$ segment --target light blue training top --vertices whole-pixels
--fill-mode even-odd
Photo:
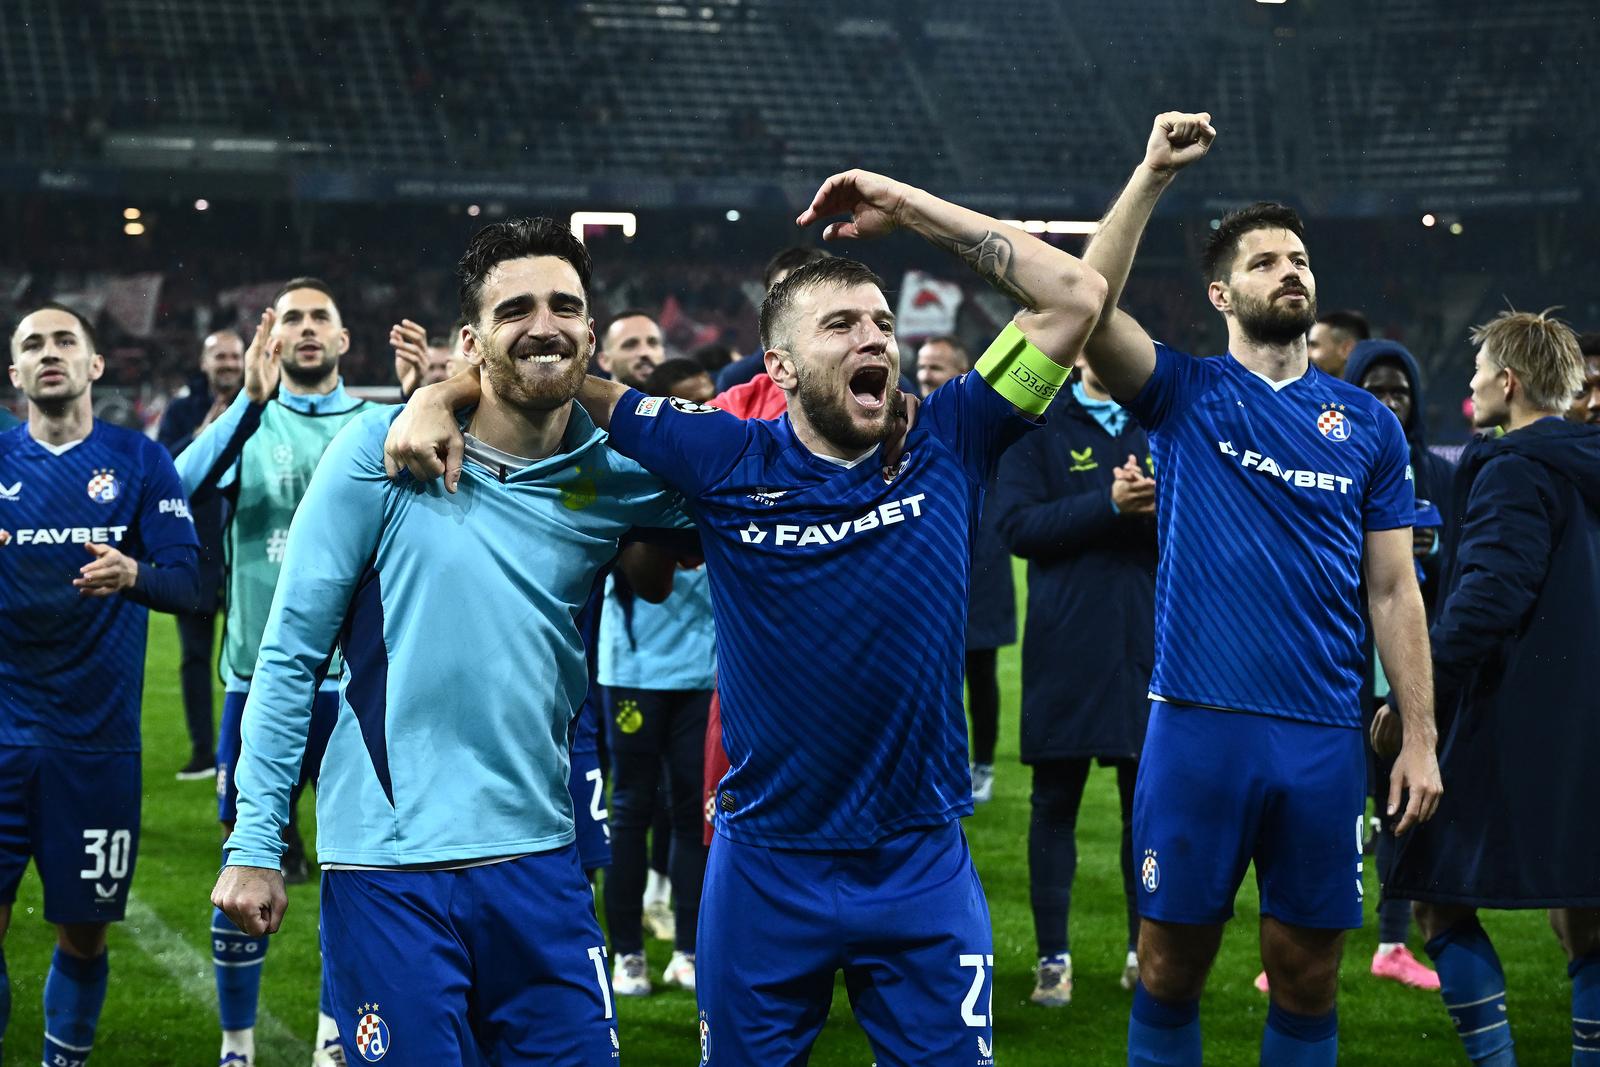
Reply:
[[[676,570],[671,595],[660,604],[651,604],[637,597],[619,598],[616,573],[608,577],[599,633],[597,679],[604,686],[656,690],[708,690],[715,687],[716,648],[708,579],[704,566]]]
[[[548,850],[575,840],[568,777],[569,726],[588,689],[586,659],[575,619],[623,534],[633,526],[687,526],[676,493],[607,445],[607,437],[576,404],[557,453],[518,469],[466,460],[457,494],[447,494],[441,481],[393,483],[384,476],[383,438],[400,408],[380,408],[360,415],[336,437],[322,459],[290,527],[282,578],[277,586],[244,716],[237,825],[227,844],[227,864],[278,867],[291,790],[298,776],[319,675],[338,642],[346,664],[338,718],[321,767],[317,797],[319,859],[326,863],[371,866],[439,865]]]

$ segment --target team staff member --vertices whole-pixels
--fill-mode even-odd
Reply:
[[[1122,986],[1131,990],[1137,978],[1138,919],[1131,842],[1133,792],[1148,713],[1148,688],[1154,652],[1155,490],[1147,437],[1081,359],[1070,393],[1058,399],[1043,430],[1022,440],[1002,461],[991,507],[1009,550],[1028,561],[1028,603],[1022,659],[1021,758],[1033,768],[1029,841],[1030,893],[1039,957],[1033,1003],[1058,1007],[1071,1001],[1073,979],[1068,923],[1076,861],[1075,830],[1085,784],[1093,759],[1116,768],[1122,820],[1121,863],[1129,926]]]
[[[1562,419],[1584,376],[1578,346],[1569,329],[1546,315],[1506,312],[1472,334],[1479,349],[1471,385],[1475,426],[1508,431],[1469,450],[1457,479],[1464,515],[1447,537],[1444,602],[1430,634],[1441,708],[1452,712],[1440,759],[1446,782],[1461,783],[1447,792],[1434,821],[1401,838],[1389,884],[1398,896],[1417,901],[1416,914],[1440,977],[1442,997],[1470,1059],[1482,1067],[1515,1067],[1504,974],[1490,938],[1476,918],[1478,908],[1546,908],[1568,958],[1572,989],[1573,1065],[1600,1064],[1600,836],[1594,814],[1600,810],[1600,782],[1592,766],[1600,745],[1600,703],[1591,671],[1600,633],[1600,429]],[[1392,750],[1400,741],[1395,715],[1385,707],[1374,723],[1374,743]]]

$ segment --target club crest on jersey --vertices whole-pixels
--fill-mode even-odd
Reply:
[[[1146,891],[1153,894],[1160,886],[1161,874],[1156,851],[1147,849],[1144,853],[1140,871],[1140,881]]]
[[[1327,403],[1322,405],[1322,412],[1318,415],[1316,424],[1320,433],[1328,439],[1341,442],[1349,439],[1351,435],[1351,427],[1349,419],[1343,414],[1345,406],[1341,404]]]
[[[121,486],[113,469],[96,469],[87,484],[87,493],[90,498],[98,503],[107,504],[113,502],[120,493]]]
[[[384,1058],[390,1046],[390,1031],[385,1022],[377,1013],[379,1004],[362,1004],[358,1009],[354,1042],[359,1055],[368,1062],[376,1062]]]
[[[701,1012],[699,1022],[700,1052],[700,1065],[705,1065],[709,1063],[710,1044],[709,1031],[709,1025],[704,1012]]]

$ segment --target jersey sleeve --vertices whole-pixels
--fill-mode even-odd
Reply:
[[[1176,350],[1160,342],[1154,342],[1156,364],[1150,378],[1130,402],[1123,405],[1147,431],[1157,431],[1184,412],[1203,390],[1210,376],[1206,371],[1206,361]]]
[[[131,599],[155,610],[169,612],[194,611],[199,605],[199,542],[188,504],[172,460],[164,448],[154,442],[144,441],[144,472],[139,509],[139,541],[142,546],[138,580],[129,594]]]
[[[1023,415],[974,370],[947,381],[924,400],[918,418],[927,424],[931,433],[951,446],[960,458],[968,477],[977,484],[986,485],[991,482],[1001,455],[1027,432],[1042,424]]]
[[[287,823],[291,792],[299,776],[317,690],[358,583],[373,559],[382,530],[389,483],[383,469],[382,444],[387,427],[401,409],[389,407],[357,417],[334,438],[319,463],[291,523],[280,577],[271,605],[242,721],[242,749],[237,769],[238,809],[236,828],[227,843],[227,864],[277,868],[284,847],[280,832]]]
[[[716,408],[676,398],[651,397],[630,388],[618,402],[611,418],[610,439],[614,448],[692,500],[720,481],[748,448],[751,430],[744,420]]]
[[[266,404],[252,404],[245,390],[241,389],[224,413],[192,439],[188,446],[178,455],[176,464],[185,495],[191,499],[204,492],[227,485],[231,480],[230,469],[244,443],[258,426]]]
[[[1397,418],[1386,408],[1379,408],[1373,415],[1378,444],[1373,475],[1369,482],[1363,504],[1363,526],[1368,531],[1394,529],[1413,526],[1415,514],[1415,483],[1406,440]]]

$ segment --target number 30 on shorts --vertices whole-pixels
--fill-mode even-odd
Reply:
[[[131,831],[126,829],[112,831],[104,829],[89,829],[84,831],[84,844],[88,865],[80,873],[81,879],[94,880],[109,877],[115,881],[127,877],[130,863],[131,843]]]

